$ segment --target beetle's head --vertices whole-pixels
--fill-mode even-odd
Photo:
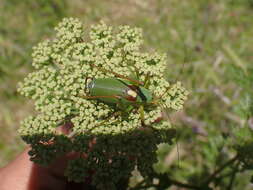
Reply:
[[[140,99],[143,101],[141,102],[151,103],[153,99],[153,96],[151,92],[147,89],[143,87],[140,87],[140,90],[142,94],[140,95],[139,93]]]

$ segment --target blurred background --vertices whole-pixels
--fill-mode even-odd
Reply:
[[[233,129],[243,127],[247,120],[238,110],[241,104],[243,89],[231,77],[234,70],[229,67],[245,70],[253,59],[253,25],[252,21],[253,15],[253,0],[120,0],[4,0],[0,0],[0,146],[0,167],[3,166],[16,156],[25,146],[17,134],[17,130],[20,121],[33,112],[33,103],[16,93],[17,82],[22,80],[27,74],[33,70],[31,66],[31,55],[32,47],[42,40],[52,37],[54,33],[53,27],[65,17],[76,17],[83,21],[84,25],[88,27],[93,24],[103,20],[109,25],[120,25],[125,24],[143,28],[144,34],[144,40],[143,51],[155,50],[166,53],[168,57],[168,68],[166,74],[167,79],[172,82],[180,80],[191,93],[183,111],[171,114],[171,119],[175,128],[179,130],[177,144],[171,146],[163,144],[158,152],[160,162],[154,166],[157,171],[166,171],[178,180],[187,181],[197,181],[233,155],[235,151],[232,147],[234,141],[229,138]],[[239,174],[234,183],[234,189],[253,189],[249,182],[250,178],[250,173],[246,171]]]

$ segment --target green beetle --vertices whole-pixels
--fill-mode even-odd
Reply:
[[[108,104],[113,105],[117,105],[121,108],[125,108],[127,106],[133,105],[132,106],[149,104],[153,101],[153,96],[151,92],[147,89],[141,86],[140,86],[133,84],[126,80],[117,78],[97,78],[99,79],[94,79],[90,82],[87,85],[88,93],[90,94],[89,98],[93,99],[97,99]]]
[[[91,65],[94,67],[103,72],[107,73],[111,73],[116,77],[109,78],[86,78],[85,87],[86,91],[86,95],[81,97],[88,99],[93,99],[98,100],[105,103],[109,105],[115,106],[118,110],[111,116],[120,114],[123,115],[130,112],[135,108],[137,108],[141,118],[142,123],[144,126],[144,107],[160,106],[159,99],[163,96],[157,97],[149,90],[145,87],[148,85],[150,76],[149,73],[145,76],[144,82],[137,80],[133,79],[133,78],[122,75],[95,65]],[[91,79],[91,81],[87,83],[88,79]]]

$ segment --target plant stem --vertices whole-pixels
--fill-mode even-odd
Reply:
[[[174,180],[170,179],[168,180],[172,183],[171,184],[175,185],[179,187],[182,187],[190,189],[200,190],[200,187],[198,186],[187,184]]]
[[[238,155],[237,155],[225,163],[219,168],[212,173],[203,184],[206,185],[207,185],[212,181],[213,181],[214,178],[228,166],[232,164],[238,159]]]
[[[168,181],[168,188],[171,185],[176,185],[174,186],[182,187],[190,189],[199,190],[202,188],[199,186],[192,185],[180,182],[176,180],[171,179],[165,174],[162,175],[161,174],[159,178],[159,176],[155,176],[155,178],[157,178],[161,181],[163,181],[165,178],[166,177]],[[145,184],[145,181],[144,180],[142,181],[133,188],[130,189],[133,190],[137,190],[144,189],[152,187],[159,187],[159,184],[152,184],[143,186],[141,186]]]
[[[230,165],[232,165],[238,159],[238,155],[237,155],[225,163],[211,174],[203,184],[204,185],[199,186],[183,183],[179,181],[171,179],[165,174],[159,175],[155,175],[155,178],[157,178],[161,181],[162,181],[167,178],[168,182],[168,188],[170,185],[174,185],[180,187],[197,190],[201,190],[201,187],[207,187],[211,181],[212,182],[215,178],[215,177],[227,167]],[[150,187],[159,187],[159,183],[158,185],[154,185],[154,184],[149,185],[141,186],[145,184],[145,181],[143,180],[139,184],[138,183],[136,187],[132,188],[132,190],[137,190]],[[236,170],[237,172],[239,162],[238,162],[235,167],[231,177],[229,185],[227,189],[227,190],[231,190],[235,176],[236,176]]]
[[[239,162],[237,162],[234,169],[233,168],[233,172],[231,176],[229,184],[227,188],[227,190],[232,190],[234,180],[236,176],[238,170]]]

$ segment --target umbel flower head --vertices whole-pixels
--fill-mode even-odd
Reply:
[[[178,110],[182,108],[188,92],[182,86],[180,82],[171,85],[164,79],[163,75],[166,68],[166,56],[155,53],[151,54],[139,52],[139,48],[142,43],[142,29],[125,26],[121,26],[115,29],[109,27],[103,22],[91,27],[89,36],[85,35],[82,23],[77,19],[72,18],[64,19],[56,28],[56,38],[44,41],[32,49],[33,65],[36,70],[28,75],[19,85],[18,90],[21,94],[34,100],[35,104],[35,109],[39,114],[35,116],[31,116],[22,121],[19,132],[24,141],[32,146],[30,153],[31,159],[37,163],[47,165],[58,157],[70,152],[75,152],[80,155],[69,162],[65,173],[69,180],[80,181],[85,180],[87,176],[92,175],[92,184],[99,189],[114,189],[121,180],[128,178],[136,165],[143,176],[148,175],[152,168],[152,164],[156,161],[156,154],[157,144],[164,142],[171,142],[174,132],[169,122],[162,119],[162,113],[164,109],[171,109]],[[121,108],[116,104],[112,105],[104,102],[102,98],[90,98],[89,84],[96,79],[107,79],[109,78],[125,81],[126,88],[130,84],[138,89],[142,87],[152,94],[152,103],[134,104]],[[68,126],[68,132],[64,133],[58,130],[63,125]],[[138,97],[142,92],[136,91]],[[140,81],[138,85],[132,81]]]

